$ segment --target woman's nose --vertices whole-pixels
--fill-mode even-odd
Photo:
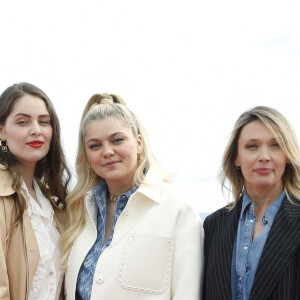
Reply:
[[[32,125],[30,134],[33,135],[39,136],[41,133],[40,125],[36,122],[33,122]]]
[[[268,147],[261,147],[259,154],[259,160],[263,162],[271,160],[270,159],[270,155]]]
[[[105,158],[108,158],[113,156],[114,152],[112,147],[107,145],[103,147],[103,154]]]

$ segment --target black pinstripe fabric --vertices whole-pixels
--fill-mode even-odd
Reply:
[[[281,207],[276,216],[265,245],[258,265],[250,297],[251,300],[300,300],[300,207],[292,204],[285,198]],[[241,208],[242,200],[234,209],[229,212],[226,208],[222,208],[206,218],[204,223],[205,237],[204,249],[205,261],[204,299],[219,300],[231,300],[231,265],[233,246]]]

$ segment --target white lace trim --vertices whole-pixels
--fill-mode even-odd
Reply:
[[[55,223],[53,209],[49,201],[42,193],[37,183],[34,180],[34,187],[39,204],[30,195],[25,184],[22,185],[26,193],[26,198],[28,206],[28,211],[35,234],[39,248],[40,258],[33,280],[29,295],[29,300],[54,300],[58,299],[62,282],[62,274],[59,263],[61,254],[58,244],[59,238],[60,236]]]

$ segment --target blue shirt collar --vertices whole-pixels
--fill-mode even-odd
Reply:
[[[271,204],[266,211],[264,215],[268,220],[270,227],[285,197],[285,191],[283,191]],[[252,212],[254,213],[254,205],[247,193],[246,190],[243,195],[242,203],[242,207],[240,215],[240,217],[241,219],[243,215],[245,211],[246,210],[253,210]]]
[[[93,188],[94,196],[95,194],[96,201],[99,207],[101,206],[101,200],[99,199],[103,199],[105,204],[105,202],[108,192],[108,188],[105,180],[102,180],[97,186]],[[120,197],[125,196],[128,200],[132,194],[136,191],[138,187],[136,186],[134,186],[131,190],[127,192],[120,195]]]

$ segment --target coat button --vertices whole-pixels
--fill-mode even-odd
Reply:
[[[97,275],[96,282],[98,284],[102,284],[104,281],[103,277],[101,275]]]

